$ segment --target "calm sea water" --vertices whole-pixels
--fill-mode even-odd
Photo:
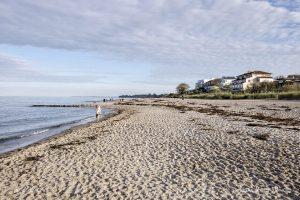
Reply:
[[[91,108],[62,108],[40,107],[29,107],[34,104],[86,104],[92,101],[98,101],[102,98],[90,97],[67,97],[63,98],[51,97],[0,97],[0,153],[7,152],[28,145],[59,133],[74,126],[86,123],[95,120],[95,109]],[[101,114],[104,116],[108,114],[111,110],[103,109]]]

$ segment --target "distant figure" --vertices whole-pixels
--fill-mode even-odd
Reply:
[[[106,99],[103,99],[103,102],[106,102]]]
[[[184,100],[184,96],[182,94],[182,100]]]
[[[101,116],[101,109],[100,105],[96,105],[96,116],[97,120],[100,114]]]

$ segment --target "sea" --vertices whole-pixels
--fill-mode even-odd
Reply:
[[[95,120],[95,109],[93,108],[56,107],[32,107],[32,105],[41,104],[57,104],[62,105],[83,104],[87,104],[98,101],[102,101],[103,97],[0,97],[0,153],[8,152],[34,143],[60,133],[74,126],[85,124]],[[112,112],[108,109],[102,109],[101,117],[103,117]]]

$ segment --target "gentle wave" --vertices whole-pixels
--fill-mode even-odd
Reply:
[[[44,129],[46,130],[36,131],[31,134],[34,135],[35,135],[43,133],[49,131],[51,129]]]
[[[21,124],[31,123],[44,121],[48,120],[55,119],[55,115],[54,117],[42,117],[40,116],[35,118],[31,118],[13,119],[7,120],[0,122],[0,126],[3,127],[10,126],[14,125]]]
[[[94,117],[87,117],[79,120],[75,120],[68,122],[62,123],[55,125],[47,127],[45,127],[41,129],[29,130],[24,133],[25,132],[11,133],[10,134],[11,136],[2,137],[2,139],[0,136],[0,143],[6,142],[10,140],[15,140],[20,139],[25,137],[29,137],[33,135],[37,135],[40,134],[45,133],[53,129],[58,128],[69,125],[78,123],[84,121],[89,120],[87,119],[91,119]]]
[[[0,138],[0,143],[6,142],[10,140],[15,140],[20,139],[26,137],[32,136],[33,135],[37,135],[43,133],[44,133],[50,130],[51,129],[44,129],[42,130],[38,130],[28,134],[28,131],[26,134],[18,135],[9,136]]]

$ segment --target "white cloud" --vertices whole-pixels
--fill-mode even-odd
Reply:
[[[22,81],[23,77],[30,76],[34,76],[38,73],[31,68],[28,62],[22,59],[17,58],[6,54],[0,53],[0,81],[5,81],[14,80],[18,81],[18,79]]]
[[[50,82],[69,83],[78,82],[95,83],[99,83],[99,80],[106,80],[106,76],[100,74],[100,75],[94,74],[96,75],[67,75],[53,74],[45,73],[36,68],[32,67],[31,63],[21,58],[6,54],[0,53],[0,82]]]
[[[284,1],[230,0],[155,0],[151,1],[135,0],[92,0],[88,1],[82,0],[49,1],[45,0],[36,1],[30,0],[15,1],[4,0],[0,2],[0,44],[27,45],[62,49],[94,51],[104,56],[116,59],[136,60],[160,65],[153,72],[153,77],[162,78],[168,73],[172,77],[182,76],[191,77],[208,75],[213,71],[220,74],[224,72],[231,73],[242,72],[250,67],[273,71],[277,73],[288,72],[299,72],[300,54],[300,22],[299,1]]]

